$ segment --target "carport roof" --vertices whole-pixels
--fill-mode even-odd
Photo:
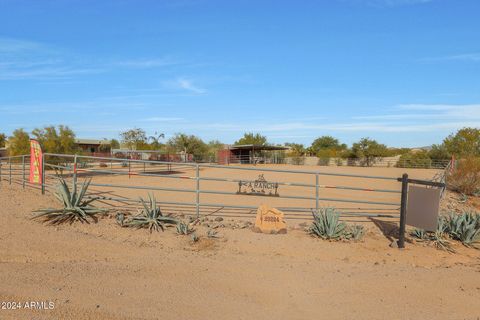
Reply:
[[[276,150],[286,150],[289,148],[282,146],[262,145],[248,144],[244,144],[246,145],[236,145],[230,146],[230,150]]]

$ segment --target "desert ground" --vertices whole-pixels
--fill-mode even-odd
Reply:
[[[480,315],[480,251],[454,244],[457,253],[453,254],[419,243],[409,241],[403,250],[390,247],[397,220],[364,219],[367,233],[362,242],[330,242],[312,238],[296,220],[287,218],[289,229],[286,235],[255,234],[249,227],[218,227],[220,239],[206,238],[207,224],[214,225],[213,217],[195,228],[200,240],[194,243],[189,236],[176,235],[174,228],[151,234],[144,230],[125,229],[117,225],[111,214],[101,218],[98,223],[48,226],[31,219],[33,209],[56,206],[56,199],[50,194],[42,196],[38,189],[26,188],[3,180],[0,187],[0,299],[5,302],[49,301],[55,304],[51,310],[0,310],[0,319],[313,319],[478,319]],[[253,222],[254,215],[239,217],[225,217],[221,224],[237,226],[237,221]],[[396,176],[406,170],[393,168],[372,168],[378,176],[387,173]],[[413,170],[417,178],[427,178],[434,173],[427,170]],[[360,172],[362,168],[349,168],[351,173]],[[107,180],[116,177],[101,177]]]

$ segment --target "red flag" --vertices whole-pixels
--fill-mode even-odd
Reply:
[[[29,182],[33,184],[42,184],[42,152],[41,147],[38,141],[31,138],[30,143],[30,173]]]

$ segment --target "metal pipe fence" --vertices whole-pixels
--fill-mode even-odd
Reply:
[[[429,169],[445,169],[451,160],[416,159],[406,159],[376,158],[372,159],[354,158],[324,158],[312,156],[264,155],[253,156],[249,155],[239,155],[237,156],[230,156],[223,159],[217,159],[217,162],[224,164],[285,164],[303,166],[303,165],[314,166],[335,166],[358,167],[387,167],[406,168]]]
[[[78,187],[78,179],[91,178],[91,188],[85,197],[95,199],[103,206],[116,210],[133,210],[139,207],[141,202],[139,192],[152,192],[161,197],[157,202],[170,211],[195,216],[217,216],[242,217],[254,215],[259,204],[248,200],[259,199],[285,212],[289,219],[308,219],[323,206],[335,206],[344,218],[375,217],[400,219],[399,248],[404,246],[406,205],[409,183],[445,189],[446,177],[451,164],[447,165],[445,171],[435,176],[431,181],[411,179],[405,174],[400,178],[394,177],[325,172],[326,171],[291,170],[271,168],[193,163],[175,163],[158,161],[44,153],[42,161],[42,182],[41,186],[30,183],[27,177],[30,171],[30,155],[25,155],[0,158],[0,187],[5,183],[40,189],[42,193],[54,191],[58,179],[64,179],[74,187]],[[265,180],[266,173],[274,175],[275,181]],[[180,195],[192,194],[190,199]],[[251,178],[251,174],[258,175],[258,178]],[[187,184],[182,186],[177,182],[183,182]],[[391,187],[383,187],[386,182]],[[329,179],[328,183],[321,183]],[[127,193],[120,192],[127,189]],[[298,182],[300,176],[303,180]]]
[[[158,200],[161,205],[191,207],[195,216],[210,214],[217,208],[216,216],[232,210],[244,209],[244,214],[252,214],[258,205],[252,204],[251,198],[261,198],[263,203],[271,203],[282,200],[276,207],[285,211],[290,218],[307,218],[322,206],[336,204],[344,216],[383,217],[398,217],[400,204],[399,199],[401,191],[396,183],[390,188],[375,187],[375,181],[396,182],[397,178],[391,177],[351,174],[345,174],[316,171],[280,169],[193,163],[175,163],[159,161],[73,155],[52,154],[46,153],[43,160],[45,178],[41,190],[51,190],[57,177],[61,177],[75,185],[80,178],[92,178],[91,185],[92,189],[87,196],[97,198],[113,208],[133,207],[139,204],[139,192],[154,192],[163,198]],[[366,186],[357,186],[350,184],[343,184],[320,183],[327,178],[333,181],[339,179],[362,180]],[[252,175],[272,174],[281,179],[272,182],[246,177]],[[385,197],[361,196],[352,197],[352,193],[357,193],[393,195]],[[272,188],[284,188],[285,192],[275,195]],[[184,185],[170,181],[182,181],[191,182]],[[305,181],[292,181],[302,175]],[[105,196],[108,192],[118,194],[115,196]],[[296,188],[302,191],[288,191]],[[217,170],[216,174],[209,174]],[[329,190],[336,190],[332,194]],[[179,211],[192,211],[183,209]]]

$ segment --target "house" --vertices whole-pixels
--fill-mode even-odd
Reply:
[[[87,153],[110,153],[110,141],[105,139],[100,140],[94,139],[76,139],[76,144],[81,151]]]

